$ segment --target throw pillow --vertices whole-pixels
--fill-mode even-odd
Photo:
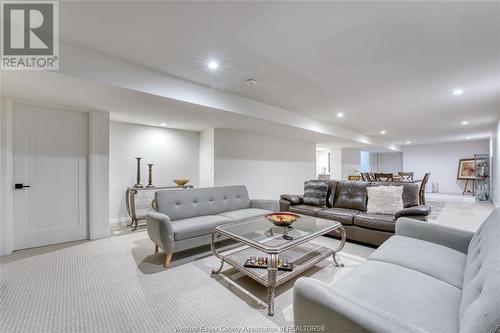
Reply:
[[[328,187],[328,183],[324,181],[306,181],[304,184],[304,194],[303,203],[308,205],[321,206],[325,206],[326,202]]]
[[[375,187],[367,187],[368,200],[367,209],[367,213],[382,214],[394,214],[399,211],[403,209],[403,201],[402,197],[403,191],[403,186],[377,186]]]

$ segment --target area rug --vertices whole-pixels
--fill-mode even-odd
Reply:
[[[165,269],[161,266],[163,254],[154,254],[152,244],[143,230],[136,233],[89,242],[84,241],[20,251],[1,258],[1,332],[172,332],[199,331],[203,329],[221,330],[254,329],[263,331],[293,326],[292,288],[295,280],[291,280],[277,289],[275,305],[275,317],[268,317],[265,303],[267,291],[264,287],[227,265],[220,276],[211,276],[211,269],[218,266],[218,261],[207,249],[175,255],[170,269]],[[344,268],[335,267],[330,259],[321,262],[303,275],[331,284],[348,273],[365,259],[348,253],[341,253]]]
[[[428,201],[425,203],[431,207],[431,213],[428,217],[428,219],[432,220],[436,220],[439,216],[442,211],[446,205],[447,204],[446,202],[432,201]]]

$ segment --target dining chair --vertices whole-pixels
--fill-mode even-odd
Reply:
[[[368,180],[371,181],[375,181],[375,178],[374,173],[370,172],[368,174]]]
[[[371,180],[369,178],[369,174],[365,172],[361,172],[361,176],[363,181],[367,181]]]
[[[400,179],[407,180],[413,180],[414,176],[414,172],[398,172],[398,175],[402,178]]]
[[[378,181],[393,181],[393,174],[391,173],[375,173],[374,176],[375,180]]]
[[[430,175],[430,173],[426,173],[423,178],[420,186],[419,193],[419,201],[421,205],[425,205],[426,204],[425,199],[425,188],[429,179]]]

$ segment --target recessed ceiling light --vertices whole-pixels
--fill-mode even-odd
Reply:
[[[464,139],[469,140],[471,139],[471,137],[467,137]]]
[[[212,60],[207,63],[209,64],[207,64],[210,69],[217,69],[219,66],[218,62],[217,62],[213,60]]]
[[[456,89],[453,91],[453,95],[456,96],[462,95],[464,92],[464,90],[462,89]]]
[[[338,118],[343,118],[344,117],[344,113],[342,112],[338,112],[337,115]]]
[[[406,144],[411,144],[411,141],[406,141]]]
[[[464,126],[469,124],[469,122],[467,121],[462,121],[461,124],[462,125]]]
[[[383,135],[387,133],[386,130],[381,130],[380,133],[381,134]]]
[[[246,80],[246,85],[249,86],[253,86],[257,85],[257,80],[252,78]]]
[[[164,126],[162,127],[167,126],[167,123],[163,122],[159,125],[162,126]]]

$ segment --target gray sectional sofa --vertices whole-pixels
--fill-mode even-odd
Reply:
[[[155,210],[148,213],[147,218],[147,230],[149,237],[156,245],[156,252],[159,248],[166,252],[164,266],[168,267],[173,253],[204,245],[209,244],[212,232],[216,226],[228,223],[233,223],[279,210],[278,202],[273,200],[251,200],[245,185],[235,186],[188,189],[164,190],[155,192],[154,206]]]
[[[287,194],[281,195],[280,204],[280,210],[334,220],[342,223],[347,235],[347,239],[373,245],[380,245],[394,234],[397,218],[406,217],[426,221],[432,207],[419,204],[419,184],[406,182],[375,182],[353,181],[326,181],[328,185],[326,206],[317,206],[304,204],[302,195],[291,195]],[[367,187],[375,186],[403,186],[403,198],[404,209],[394,214],[373,214],[367,213]],[[325,182],[313,180],[307,182]],[[338,236],[335,232],[331,236]]]
[[[396,234],[379,247],[368,259],[343,278],[330,286],[310,278],[299,278],[294,287],[294,315],[295,325],[325,325],[327,332],[421,332],[500,333],[500,209],[496,209],[475,233],[410,219],[398,219],[396,226]]]

